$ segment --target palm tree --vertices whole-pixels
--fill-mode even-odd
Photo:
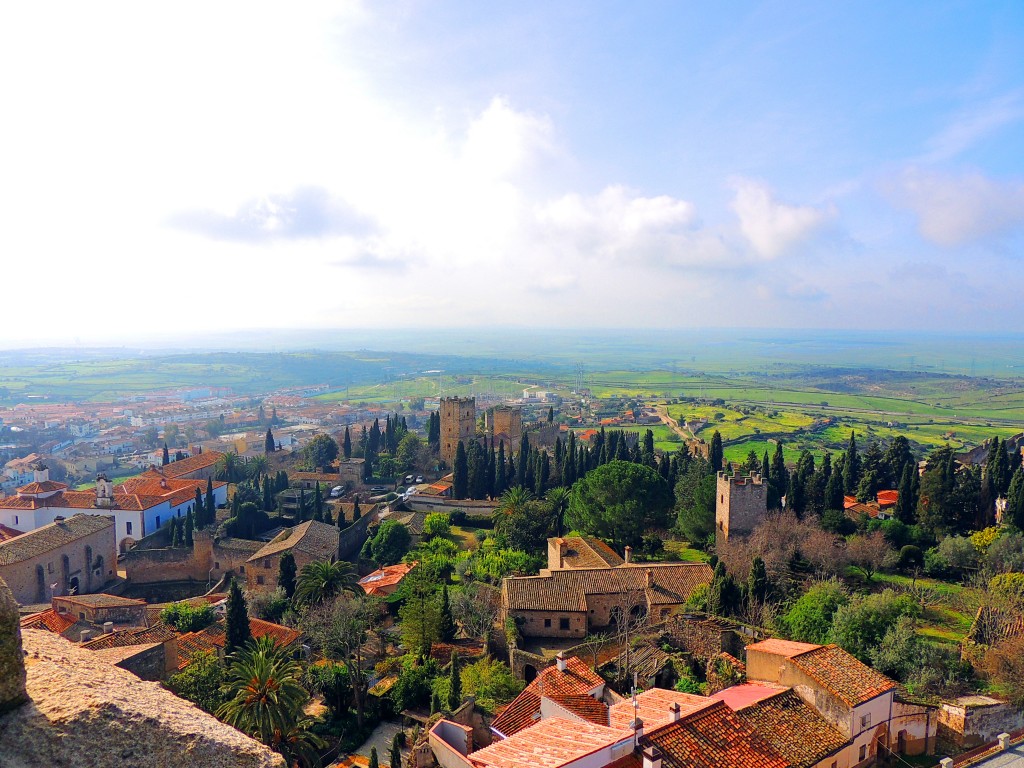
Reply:
[[[526,506],[534,497],[532,492],[521,486],[517,485],[503,492],[499,498],[499,502],[492,515],[492,521],[495,528],[499,528],[505,518],[511,516],[517,516],[525,511]]]
[[[286,652],[276,647],[272,637],[265,636],[250,642],[236,655],[227,672],[227,678],[220,690],[230,698],[215,712],[218,718],[269,745],[294,729],[299,722],[309,695],[300,684],[301,668]]]
[[[555,533],[559,536],[563,535],[564,531],[564,517],[569,505],[571,490],[563,486],[559,486],[548,491],[546,498],[550,506],[556,529]]]
[[[330,562],[326,561],[313,561],[302,568],[295,591],[294,599],[297,605],[307,604],[314,605],[332,599],[343,591],[351,591],[358,582],[358,576],[352,564],[345,561]]]
[[[233,452],[227,452],[217,461],[216,470],[217,479],[224,480],[232,483],[237,482],[240,472],[240,468],[237,454]]]
[[[248,460],[245,465],[245,472],[248,478],[258,483],[261,477],[267,475],[268,465],[267,459],[265,455],[256,455]]]
[[[302,717],[296,721],[292,728],[286,731],[276,732],[273,741],[267,745],[283,756],[287,765],[292,766],[296,763],[303,768],[317,768],[321,767],[320,751],[326,747],[326,741],[311,730],[315,719],[308,717]]]

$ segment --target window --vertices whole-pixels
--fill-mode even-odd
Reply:
[[[546,628],[550,628],[551,626],[551,619],[544,619],[544,627]]]
[[[14,517],[14,524],[16,527],[19,523],[19,518],[16,514]]]
[[[79,618],[83,620],[86,618],[85,613],[83,612],[79,612]]]
[[[830,768],[838,768],[838,761],[832,761]]]
[[[239,570],[240,574],[244,574],[245,572],[245,566],[239,566]]]
[[[132,535],[132,523],[130,522],[126,522],[126,531],[127,535]]]
[[[215,561],[214,568],[215,570],[219,570],[220,569],[220,565],[219,562]]]
[[[155,521],[155,526],[158,530],[160,527],[160,520],[161,520],[160,516],[156,516]]]
[[[53,564],[54,563],[50,562],[47,565],[47,572],[52,574],[54,571]]]
[[[869,713],[861,716],[860,720],[861,728],[864,729],[871,727],[871,714]]]
[[[859,750],[859,761],[862,761],[866,759],[867,749],[867,745],[862,745]]]
[[[569,630],[570,626],[570,622],[569,618],[564,617],[559,619],[559,626],[560,630],[564,631]]]
[[[264,583],[264,578],[262,575],[258,575],[257,578],[257,584],[259,585],[263,585]]]
[[[264,559],[263,562],[263,566],[261,566],[265,569],[270,569],[271,565],[270,564],[270,560],[268,559]]]

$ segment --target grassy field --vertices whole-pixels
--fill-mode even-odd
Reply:
[[[975,590],[959,584],[924,578],[920,578],[915,581],[909,577],[897,574],[875,574],[871,583],[864,585],[877,592],[888,587],[907,589],[914,585],[924,596],[926,603],[919,629],[919,634],[936,643],[955,646],[959,644],[969,631],[979,604],[979,596]],[[862,577],[851,568],[847,575],[851,581],[864,584]]]

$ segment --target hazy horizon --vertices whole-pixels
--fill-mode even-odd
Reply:
[[[532,327],[893,329],[985,332],[1024,331],[1014,309],[1024,287],[1024,8],[1019,2],[864,4],[745,2],[726,7],[694,3],[525,2],[501,7],[454,0],[374,2],[352,1],[285,6],[258,3],[53,5],[11,4],[0,10],[0,61],[9,73],[0,191],[6,221],[0,239],[5,265],[0,347],[46,344],[97,346],[165,335],[169,342],[245,329],[432,328]]]

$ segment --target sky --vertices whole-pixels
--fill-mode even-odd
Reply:
[[[665,328],[726,327],[1024,331],[1024,78],[1024,2],[608,2],[580,0],[501,3],[353,0],[329,3],[7,3],[0,11],[0,211],[0,346],[82,344],[263,328]]]

